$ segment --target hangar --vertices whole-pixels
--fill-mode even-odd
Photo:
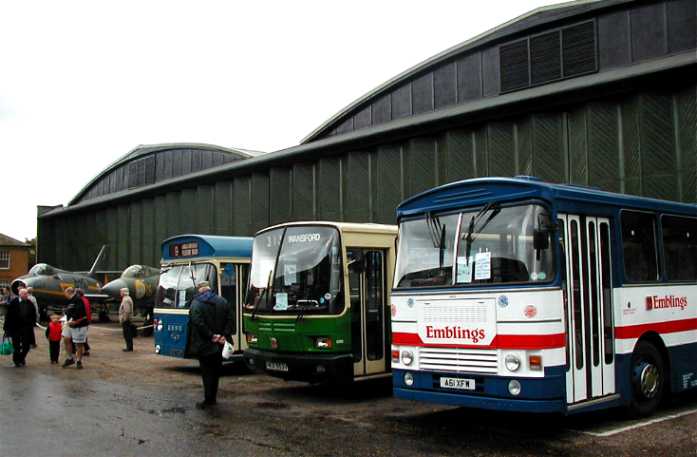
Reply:
[[[596,186],[607,190],[697,203],[697,0],[632,1],[628,0],[581,1],[537,9],[443,52],[394,77],[345,108],[316,129],[297,146],[266,154],[208,146],[171,145],[133,150],[94,179],[65,207],[40,207],[38,213],[38,253],[40,260],[69,269],[82,269],[104,244],[111,245],[105,269],[118,271],[133,263],[158,264],[160,241],[176,233],[193,232],[247,236],[268,225],[295,220],[326,220],[393,223],[396,204],[405,198],[439,184],[476,176],[534,175],[549,181]]]

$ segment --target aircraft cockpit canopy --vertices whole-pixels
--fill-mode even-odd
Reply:
[[[131,265],[122,272],[121,278],[129,278],[140,279],[151,276],[158,276],[160,270],[149,267],[141,265]]]
[[[56,273],[55,269],[49,265],[44,263],[37,264],[29,270],[29,275],[50,276],[55,275]]]
[[[145,276],[145,272],[143,266],[139,265],[133,265],[124,270],[121,276],[124,278],[141,278]]]

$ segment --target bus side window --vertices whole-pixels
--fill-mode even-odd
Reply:
[[[697,219],[671,216],[662,216],[663,250],[665,259],[666,275],[669,281],[697,280]]]
[[[654,214],[626,211],[621,216],[625,279],[629,282],[652,282],[659,279],[657,264],[655,218]]]
[[[221,264],[221,296],[226,299],[236,313],[237,311],[237,286],[235,265],[231,263],[227,263],[225,264]],[[236,334],[236,325],[232,332]]]

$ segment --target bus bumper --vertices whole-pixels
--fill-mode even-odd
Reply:
[[[324,382],[332,380],[350,380],[353,375],[353,356],[349,354],[313,354],[283,353],[253,349],[247,349],[244,353],[244,361],[251,370],[264,372],[269,375],[287,380],[293,380],[311,382]],[[278,364],[285,364],[287,371],[278,370]],[[267,363],[276,364],[276,369],[269,369]]]
[[[447,405],[506,411],[549,413],[566,413],[565,390],[565,380],[563,376],[563,370],[552,370],[548,373],[546,369],[545,378],[513,378],[493,376],[474,376],[461,373],[455,374],[437,373],[402,370],[393,370],[393,385],[394,395],[399,398]],[[475,391],[455,391],[439,388],[439,380],[441,376],[464,378],[475,378],[477,387]],[[520,396],[513,396],[508,391],[508,382],[513,379],[517,379],[522,386]],[[404,376],[407,372],[411,373],[415,383],[411,386],[406,386],[404,382]]]

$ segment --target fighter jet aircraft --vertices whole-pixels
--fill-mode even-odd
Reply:
[[[20,287],[31,287],[42,312],[49,306],[53,305],[62,306],[68,302],[63,292],[69,287],[82,289],[87,297],[92,301],[99,302],[109,298],[102,292],[100,283],[95,279],[94,274],[107,246],[103,245],[89,272],[71,272],[56,268],[44,263],[37,264],[25,275],[13,280],[11,286],[13,293],[17,294]]]
[[[120,278],[113,280],[102,287],[102,292],[108,295],[116,300],[120,300],[120,290],[127,287],[135,305],[148,308],[152,308],[159,282],[160,270],[156,268],[143,265],[132,265],[121,273]]]

